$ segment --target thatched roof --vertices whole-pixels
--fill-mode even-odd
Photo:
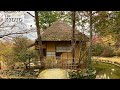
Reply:
[[[116,42],[115,45],[116,46],[120,46],[120,42]]]
[[[58,22],[54,22],[50,27],[45,30],[44,31],[41,36],[43,42],[44,41],[71,41],[72,39],[72,27],[67,24],[66,23],[61,21],[56,21]],[[81,33],[77,30],[75,30],[75,38],[77,41],[83,39],[83,37],[85,41],[88,40],[88,36],[87,38],[84,34]]]

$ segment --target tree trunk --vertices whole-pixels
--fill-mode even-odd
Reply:
[[[28,69],[28,67],[26,63],[24,63],[25,67],[25,69]]]
[[[37,32],[38,42],[38,46],[40,46],[38,51],[40,58],[41,65],[44,66],[43,59],[43,52],[42,43],[40,31],[39,22],[38,15],[38,11],[35,11],[35,16],[36,22]]]
[[[72,11],[72,23],[73,21],[72,29],[73,33],[72,31],[72,61],[74,65],[75,59],[75,11]]]
[[[89,66],[91,62],[92,52],[92,11],[89,11],[90,23],[89,21],[90,25],[90,44],[89,53],[89,57],[88,60],[89,58],[88,66]]]
[[[30,68],[30,57],[29,59],[29,70]]]

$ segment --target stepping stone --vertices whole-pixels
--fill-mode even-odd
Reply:
[[[63,69],[55,68],[53,69],[48,69],[44,70],[39,74],[38,79],[69,79],[69,75],[67,71]]]

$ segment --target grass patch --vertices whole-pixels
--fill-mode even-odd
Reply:
[[[99,62],[97,63],[93,62],[93,66],[96,70],[97,72],[96,73],[97,75],[101,75],[105,74],[111,78],[109,79],[120,79],[120,67],[110,64]],[[114,71],[111,70],[114,69]],[[111,75],[111,73],[112,73],[112,74]]]

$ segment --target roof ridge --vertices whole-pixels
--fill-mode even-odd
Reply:
[[[51,31],[55,30],[55,32],[57,28],[65,31],[68,30],[72,30],[72,27],[63,21],[59,20],[57,21],[55,21],[51,26],[46,29],[47,30],[53,30]]]
[[[45,41],[43,40],[48,41],[61,41],[62,40],[67,41],[71,40],[72,34],[72,27],[65,22],[60,20],[59,20],[55,22],[48,28],[47,28],[41,36],[42,36],[42,40]],[[76,38],[78,39],[82,36],[80,35],[86,36],[82,34],[79,30],[75,30],[76,34],[78,33],[78,35],[76,35]]]

